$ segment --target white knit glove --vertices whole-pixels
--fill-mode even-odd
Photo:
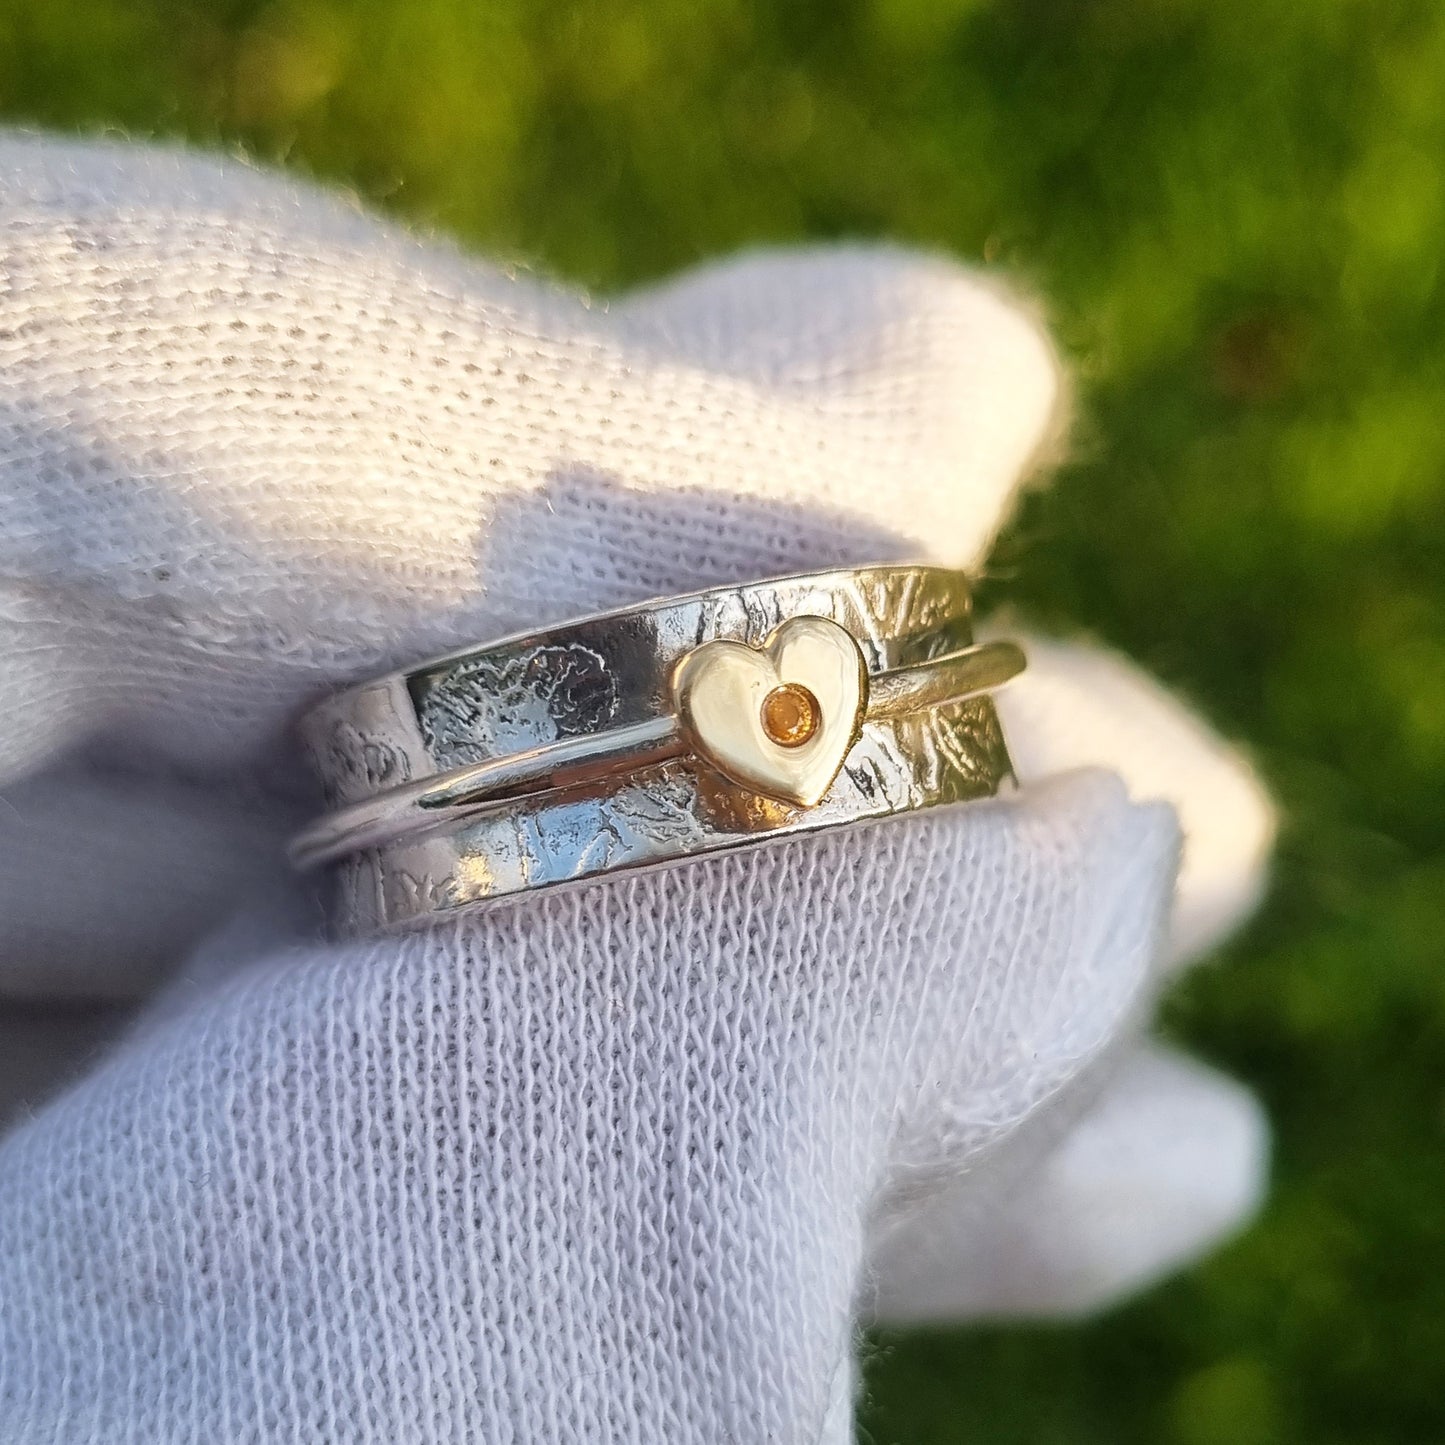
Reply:
[[[130,1039],[0,1145],[0,1442],[842,1441],[851,1437],[854,1322],[874,1305],[891,1316],[1079,1311],[1157,1275],[1237,1223],[1258,1192],[1264,1134],[1250,1098],[1200,1067],[1138,1042],[1167,973],[1230,928],[1257,896],[1272,825],[1266,800],[1240,761],[1125,663],[1084,647],[1024,638],[1032,668],[999,699],[1023,788],[1018,796],[528,900],[400,938],[317,944],[313,904],[275,866],[278,839],[307,809],[284,730],[298,707],[340,682],[457,645],[658,594],[836,564],[906,558],[978,566],[1057,410],[1055,365],[1041,332],[989,283],[939,260],[868,248],[745,257],[606,307],[411,240],[334,201],[244,169],[176,153],[10,139],[0,148],[0,989],[11,995],[134,994],[182,959],[178,978]],[[196,943],[238,903],[241,921]]]

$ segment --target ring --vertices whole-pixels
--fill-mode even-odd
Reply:
[[[890,565],[782,578],[655,601],[455,653],[351,687],[315,706],[299,729],[330,809],[296,837],[289,853],[299,869],[334,864],[336,926],[351,934],[418,923],[520,893],[687,861],[709,854],[993,795],[1014,776],[989,692],[1024,669],[1024,654],[1010,642],[973,643],[967,576],[937,567]]]

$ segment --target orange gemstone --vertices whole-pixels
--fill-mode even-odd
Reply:
[[[816,698],[808,689],[797,684],[787,683],[771,690],[762,701],[761,720],[765,734],[776,744],[786,747],[801,746],[814,736],[821,722],[821,712]]]

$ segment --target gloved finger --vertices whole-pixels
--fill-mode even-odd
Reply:
[[[863,517],[911,544],[911,555],[967,568],[981,567],[1020,485],[1060,442],[1066,419],[1061,370],[1046,331],[1023,298],[994,279],[946,260],[901,249],[855,246],[754,252],[708,264],[615,304],[612,311],[626,333],[648,346],[665,345],[691,365],[788,399],[824,423],[867,438],[861,468],[818,475],[818,463],[802,455],[799,498]]]
[[[8,1418],[21,1439],[63,1437],[83,1403],[97,1439],[246,1438],[271,1414],[306,1439],[405,1438],[424,1414],[427,1438],[609,1439],[717,1440],[731,1438],[846,1441],[851,1435],[853,1312],[869,1207],[898,1167],[985,1172],[1115,1048],[1146,1006],[1177,840],[1168,809],[1131,805],[1117,781],[1098,773],[1055,780],[1007,800],[835,833],[545,897],[386,939],[281,949],[133,1035],[93,1074],[0,1144],[0,1354],[8,1363]]]
[[[990,1317],[1069,1317],[1093,1312],[1181,1267],[1242,1226],[1259,1204],[1267,1165],[1267,1127],[1255,1098],[1239,1085],[1186,1057],[1158,1047],[1145,1047],[1128,1061],[1094,1105],[1039,1164],[1002,1190],[968,1179],[940,1192],[875,1242],[872,1254],[872,1310],[880,1321],[899,1323]]]
[[[1252,911],[1263,894],[1276,826],[1276,810],[1244,754],[1224,741],[1178,699],[1127,660],[1098,646],[1052,639],[994,622],[980,631],[1022,640],[1029,668],[996,696],[1017,776],[1025,784],[1085,766],[1105,767],[1123,777],[1134,799],[1169,801],[1179,816],[1184,841],[1167,957],[1178,967],[1213,947]]]
[[[289,819],[285,811],[252,798],[172,780],[108,774],[75,765],[12,783],[0,797],[0,999],[69,1002],[132,999],[146,994],[217,921],[286,872],[281,851]]]
[[[925,1206],[892,1225],[874,1249],[874,1273],[883,1317],[907,1319],[1029,1308],[1044,1312],[1076,1312],[1166,1270],[1247,1214],[1259,1189],[1264,1129],[1252,1100],[1239,1088],[1186,1061],[1169,1064],[1150,1052],[1137,1059],[1044,1167],[1017,1184],[1005,1216],[981,1222],[986,1206],[972,1180],[945,1181]],[[1030,667],[996,696],[1017,773],[1025,787],[1086,765],[1105,766],[1123,778],[1133,798],[1167,800],[1180,818],[1182,854],[1163,962],[1179,968],[1216,943],[1252,911],[1263,891],[1275,826],[1274,808],[1250,765],[1173,696],[1126,660],[1094,645],[1051,639],[994,621],[980,631],[1022,640]],[[1121,1161],[1137,1174],[1138,1207],[1118,1199],[1116,1236],[1099,1230],[1094,1197],[1106,1203],[1129,1183],[1119,1172]],[[1061,1227],[1057,1216],[1078,1210],[1077,1226]],[[1188,1173],[1191,1162],[1207,1176],[1201,1184]],[[1015,1287],[1018,1300],[991,1296]],[[1160,1147],[1157,1177],[1150,1157]]]
[[[0,776],[15,776],[98,732],[113,759],[200,777],[242,766],[277,735],[300,700],[342,677],[548,617],[715,580],[929,549],[965,561],[992,527],[1052,408],[1057,377],[1041,332],[988,289],[946,264],[885,251],[767,258],[604,313],[544,288],[415,244],[329,200],[248,169],[175,153],[27,140],[6,146],[0,184],[8,310],[14,321],[0,349],[0,500],[8,538],[0,678],[13,705],[0,722]],[[95,925],[118,899],[107,946],[40,950],[55,916],[53,855],[16,859],[0,952],[58,985],[110,951],[118,990],[159,971],[217,899],[234,840],[229,821],[201,841],[188,801],[174,827],[120,852],[103,822],[66,845],[85,882],[67,908],[77,930]],[[34,794],[35,830],[16,840],[41,842],[46,804]],[[166,908],[128,906],[164,892]],[[174,867],[167,838],[187,851]]]
[[[12,777],[87,734],[127,761],[163,759],[194,774],[246,767],[272,744],[298,704],[336,681],[525,624],[702,583],[902,553],[951,562],[974,561],[1055,408],[1057,369],[1039,328],[980,281],[941,262],[884,250],[757,260],[612,312],[412,239],[300,186],[179,151],[13,138],[0,148],[0,565],[13,622],[0,637],[0,686],[17,701],[0,724],[0,769]],[[749,319],[746,337],[728,328],[734,311]]]

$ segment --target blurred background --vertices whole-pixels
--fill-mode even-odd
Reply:
[[[862,1441],[1188,1444],[1438,1442],[1445,1432],[1445,252],[1445,5],[1422,0],[857,0],[767,6],[740,0],[274,0],[0,0],[0,117],[14,122],[189,139],[337,181],[409,221],[606,291],[751,242],[883,236],[939,248],[1009,276],[1041,298],[1079,380],[1083,420],[1058,485],[1030,499],[995,560],[992,588],[1054,626],[1088,628],[1161,675],[1256,757],[1286,816],[1275,889],[1257,924],[1170,1000],[1166,1028],[1262,1094],[1278,1132],[1274,1188],[1259,1225],[1200,1269],[1085,1327],[976,1329],[872,1338]]]

